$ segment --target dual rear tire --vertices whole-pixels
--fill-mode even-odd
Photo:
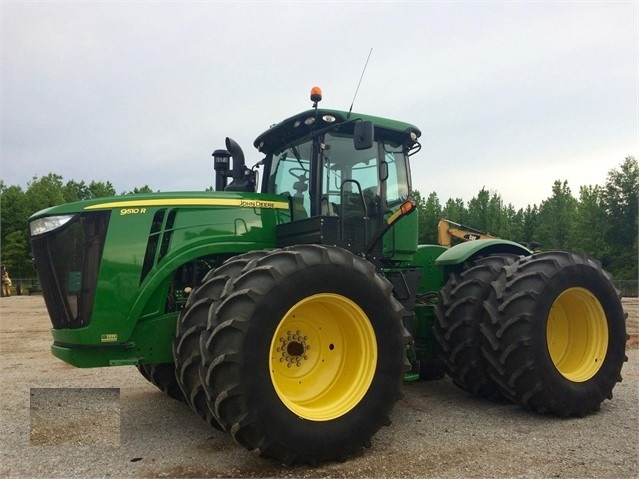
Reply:
[[[454,273],[442,290],[442,299],[436,309],[435,335],[439,352],[450,376],[457,385],[470,392],[485,397],[503,396],[529,409],[561,416],[581,416],[598,409],[604,400],[612,398],[612,389],[621,379],[621,369],[626,357],[625,315],[621,306],[620,295],[599,262],[583,254],[572,252],[552,251],[519,257],[486,257],[468,265],[460,273]]]

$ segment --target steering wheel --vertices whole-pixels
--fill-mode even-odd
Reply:
[[[308,173],[308,171],[300,167],[293,167],[288,170],[288,172],[298,180],[301,181],[305,181],[308,179],[306,176]]]
[[[308,184],[307,171],[302,168],[295,167],[288,170],[291,175],[296,178],[297,181],[292,185],[295,190],[297,195],[301,195],[303,193],[308,190]]]

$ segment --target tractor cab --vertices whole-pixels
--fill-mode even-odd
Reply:
[[[261,162],[264,167],[261,189],[263,193],[271,193],[285,196],[290,203],[291,221],[280,225],[278,229],[278,241],[281,246],[304,243],[334,244],[376,261],[417,249],[416,239],[417,218],[412,222],[400,222],[407,231],[403,235],[393,228],[397,220],[411,212],[415,206],[411,198],[409,155],[419,150],[420,129],[410,124],[361,114],[316,108],[322,94],[316,86],[311,96],[315,103],[313,109],[300,113],[273,126],[255,139],[254,146],[266,156]]]

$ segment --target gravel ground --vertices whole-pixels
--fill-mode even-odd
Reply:
[[[560,478],[639,478],[639,350],[637,346],[639,303],[635,298],[623,304],[628,312],[629,358],[622,372],[624,380],[615,387],[613,400],[604,402],[600,412],[580,419],[560,419],[531,413],[511,404],[482,401],[463,393],[447,380],[405,384],[404,397],[396,406],[391,417],[394,424],[379,431],[370,447],[343,463],[330,463],[315,467],[286,467],[251,455],[225,435],[213,429],[182,404],[171,399],[144,380],[134,367],[75,369],[50,355],[50,324],[41,296],[0,298],[0,361],[3,381],[0,396],[0,477],[306,477],[338,478],[415,477],[462,478],[489,477]]]

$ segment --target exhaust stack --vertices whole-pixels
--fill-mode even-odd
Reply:
[[[230,175],[233,179],[231,183],[223,189],[226,191],[255,192],[254,173],[245,166],[245,159],[244,154],[239,144],[227,136],[226,141],[226,147],[228,152],[233,159],[233,167]]]

